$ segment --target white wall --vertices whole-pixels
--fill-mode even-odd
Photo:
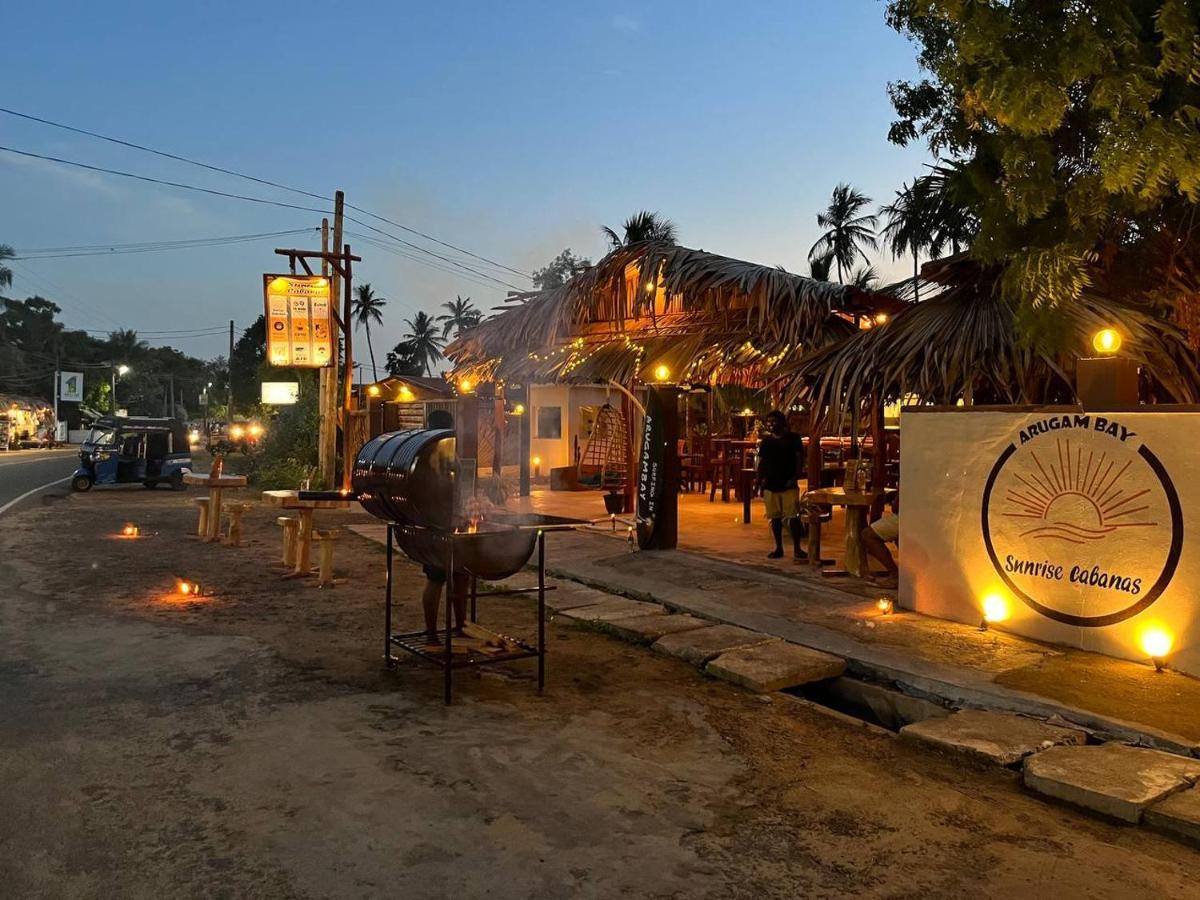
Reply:
[[[1162,406],[1155,412],[1083,413],[1075,408],[1051,408],[927,410],[907,409],[901,414],[901,605],[928,614],[974,624],[981,622],[983,597],[998,593],[1010,616],[1000,627],[1038,639],[1143,661],[1142,637],[1150,629],[1162,629],[1174,637],[1171,665],[1200,675],[1200,557],[1189,544],[1200,515],[1200,411]]]
[[[599,406],[604,402],[607,393],[605,388],[596,386],[532,385],[530,389],[531,443],[531,457],[541,457],[541,475],[548,476],[551,468],[571,465],[574,461],[574,441],[578,435],[582,444],[583,439],[579,432],[579,412],[582,406]],[[562,412],[562,436],[558,439],[537,438],[537,423],[538,409],[543,406],[548,407],[558,406]],[[609,400],[615,405],[620,404],[620,395],[613,391]]]

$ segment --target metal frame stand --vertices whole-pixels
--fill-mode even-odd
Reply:
[[[519,588],[488,592],[489,596],[498,596],[537,593],[537,645],[499,633],[493,634],[516,649],[494,654],[476,655],[469,652],[456,661],[453,653],[452,638],[453,634],[454,544],[453,535],[445,534],[447,583],[444,642],[440,652],[431,652],[424,630],[405,633],[392,633],[393,592],[394,525],[390,523],[387,528],[384,632],[384,660],[387,668],[395,668],[397,659],[392,653],[392,647],[398,647],[443,669],[444,702],[448,705],[452,702],[452,673],[455,668],[466,668],[535,657],[538,662],[537,688],[539,696],[543,693],[545,684],[545,595],[553,586],[547,587],[545,576],[545,532],[539,530],[536,543],[538,584],[536,588]],[[476,624],[478,590],[477,579],[471,575],[469,583],[469,622]]]

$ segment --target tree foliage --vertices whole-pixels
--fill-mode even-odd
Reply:
[[[1045,0],[889,0],[888,23],[914,41],[926,78],[889,85],[897,117],[888,136],[901,145],[924,139],[935,153],[953,158],[955,166],[947,175],[976,228],[970,251],[980,262],[1003,264],[1005,293],[1030,313],[1071,301],[1099,280],[1110,293],[1136,295],[1180,308],[1200,290],[1200,252],[1193,237],[1200,200],[1200,44],[1195,0],[1098,0],[1064,3]]]
[[[478,324],[482,320],[483,314],[474,305],[469,297],[465,299],[456,294],[456,299],[442,304],[442,308],[446,309],[447,313],[437,316],[436,320],[442,323],[442,338],[448,338],[452,331],[456,337],[461,337],[462,333]]]
[[[405,335],[405,341],[411,348],[412,352],[420,363],[424,374],[431,375],[434,364],[442,359],[442,350],[445,345],[445,340],[442,336],[435,320],[423,311],[418,311],[414,317],[405,321],[410,331]]]
[[[387,354],[385,366],[388,373],[393,376],[419,376],[424,374],[424,367],[423,362],[413,345],[410,341],[401,341]]]
[[[544,267],[533,272],[532,279],[534,286],[540,290],[547,290],[561,286],[573,277],[593,265],[589,258],[579,257],[574,254],[571,248],[566,248]]]
[[[626,220],[620,233],[607,226],[602,227],[601,232],[608,240],[612,249],[618,248],[632,244],[651,241],[669,244],[677,244],[677,228],[673,222],[656,212],[643,210],[636,213]]]
[[[863,248],[877,249],[878,243],[875,233],[877,222],[876,216],[865,212],[872,200],[846,183],[840,183],[833,190],[829,204],[825,210],[817,215],[817,225],[825,230],[809,251],[810,261],[829,256],[836,267],[839,283],[845,283],[845,274],[849,272],[860,257],[864,263],[870,264]]]

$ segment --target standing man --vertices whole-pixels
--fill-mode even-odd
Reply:
[[[457,635],[462,633],[466,616],[466,603],[469,584],[469,577],[465,571],[457,571],[448,578],[444,568],[424,564],[423,569],[426,580],[422,595],[422,603],[428,644],[436,646],[440,644],[438,633],[438,614],[443,586],[447,587],[447,602],[452,604]],[[454,429],[454,420],[450,413],[443,409],[434,409],[428,416],[427,424],[429,429]]]
[[[769,559],[783,558],[783,522],[787,520],[793,544],[793,555],[796,560],[807,559],[800,546],[802,534],[801,508],[798,487],[798,479],[802,473],[804,454],[801,438],[789,429],[786,417],[780,410],[772,410],[765,418],[766,431],[759,443],[757,465],[758,484],[762,487],[766,510],[775,544],[773,551],[768,554]]]

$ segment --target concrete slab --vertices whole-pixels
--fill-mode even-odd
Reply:
[[[663,636],[652,645],[652,649],[658,652],[679,657],[699,667],[716,657],[731,650],[779,640],[768,635],[729,625],[716,625],[709,627],[690,630],[680,633]]]
[[[851,678],[841,678],[821,687],[819,695],[810,694],[810,699],[822,701],[836,701],[835,705],[866,708],[886,728],[897,733],[903,726],[934,717],[946,717],[953,711],[936,703],[876,684]]]
[[[1082,730],[1054,726],[1036,719],[1008,714],[978,710],[962,710],[942,718],[932,718],[903,727],[900,732],[902,738],[932,745],[947,751],[963,754],[993,764],[1011,767],[1031,754],[1059,745],[1083,745],[1088,735]]]
[[[840,676],[845,671],[846,663],[842,658],[783,641],[772,641],[725,652],[709,662],[704,669],[707,673],[761,693],[771,692]]]
[[[572,585],[566,588],[561,588],[548,592],[546,596],[547,607],[557,612],[562,612],[588,606],[594,606],[616,598],[612,595],[596,590]]]
[[[602,629],[628,641],[641,644],[651,644],[663,636],[712,626],[710,622],[686,614],[666,615],[659,613],[612,620],[601,624]]]
[[[1143,821],[1147,826],[1183,839],[1200,847],[1200,787],[1192,787],[1169,796],[1164,800],[1144,811]]]
[[[1200,760],[1154,750],[1113,743],[1096,746],[1060,746],[1026,757],[1024,764],[1024,783],[1034,791],[1131,823],[1137,823],[1148,807],[1174,793],[1188,788],[1200,778]]]
[[[665,609],[657,604],[638,601],[622,597],[610,597],[594,604],[563,610],[556,613],[556,619],[570,621],[596,623],[637,616],[665,615]]]

